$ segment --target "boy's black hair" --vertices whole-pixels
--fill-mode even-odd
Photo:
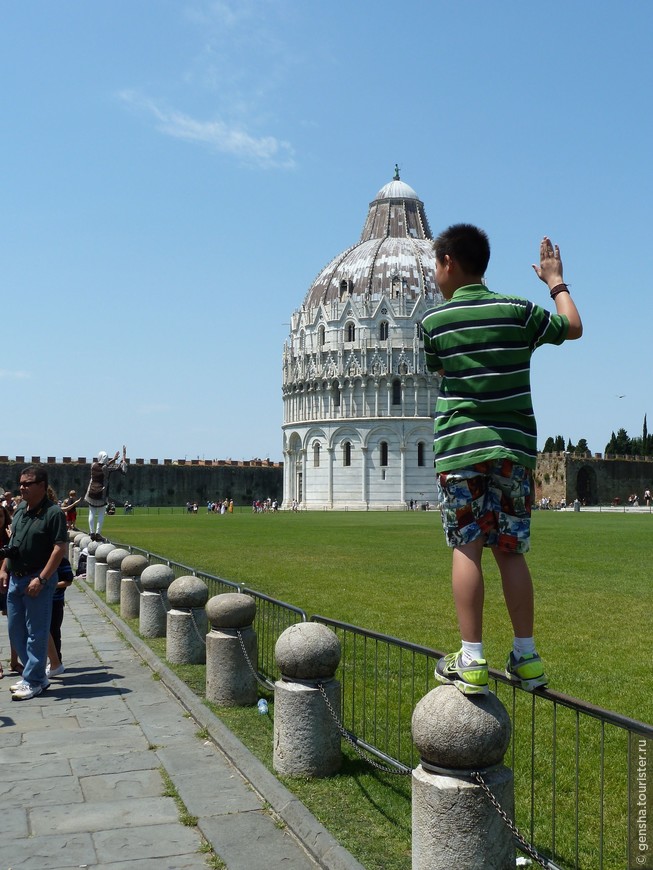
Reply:
[[[466,274],[480,276],[484,276],[490,257],[490,243],[486,233],[474,225],[461,223],[450,226],[438,235],[433,244],[437,260],[442,263],[446,254],[458,263]]]

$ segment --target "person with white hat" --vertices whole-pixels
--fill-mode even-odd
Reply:
[[[91,477],[85,498],[89,506],[89,530],[92,540],[102,540],[101,533],[105,515],[108,498],[109,481],[111,473],[118,471],[125,474],[127,469],[126,448],[123,444],[122,460],[118,463],[117,461],[120,455],[118,450],[110,460],[106,451],[100,451],[96,461],[91,464]]]

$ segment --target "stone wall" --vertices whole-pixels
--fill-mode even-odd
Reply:
[[[557,503],[564,497],[569,505],[577,498],[587,504],[610,504],[617,502],[625,505],[630,494],[638,494],[641,504],[645,489],[653,490],[653,457],[632,457],[595,454],[571,455],[564,453],[540,454],[538,455],[535,475],[535,496],[538,501],[544,497],[550,498],[553,503]]]
[[[283,485],[283,464],[264,461],[239,462],[225,461],[208,462],[177,460],[149,460],[137,459],[130,462],[126,475],[116,473],[111,476],[109,496],[118,506],[128,500],[135,506],[163,506],[184,505],[189,501],[203,505],[209,500],[232,498],[235,505],[250,505],[253,500],[271,498],[281,502]],[[20,473],[24,466],[41,460],[48,468],[50,482],[59,497],[63,499],[71,489],[77,490],[78,496],[84,496],[90,477],[90,463],[83,456],[74,460],[66,457],[62,462],[55,462],[53,458],[25,457],[0,457],[0,489],[16,492]]]

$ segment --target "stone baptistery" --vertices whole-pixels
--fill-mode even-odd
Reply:
[[[283,348],[283,396],[284,508],[297,504],[302,509],[403,509],[437,501],[432,454],[432,419],[440,378],[425,370],[421,322],[427,311],[444,302],[436,283],[432,236],[422,200],[410,186],[401,180],[397,168],[393,180],[381,188],[371,203],[360,240],[332,260],[319,274],[309,289],[300,308],[291,315],[290,334]]]

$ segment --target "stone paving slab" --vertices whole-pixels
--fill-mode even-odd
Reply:
[[[42,837],[27,837],[23,839],[14,838],[7,840],[4,836],[0,836],[0,867],[15,870],[74,870],[83,867],[96,867],[96,851],[89,833],[79,833],[71,836],[62,835]]]
[[[172,798],[164,797],[147,798],[124,801],[98,801],[49,807],[39,807],[37,812],[31,811],[30,816],[31,829],[36,836],[56,833],[93,832],[123,830],[130,827],[149,826],[154,824],[174,826],[178,819],[178,810]]]

